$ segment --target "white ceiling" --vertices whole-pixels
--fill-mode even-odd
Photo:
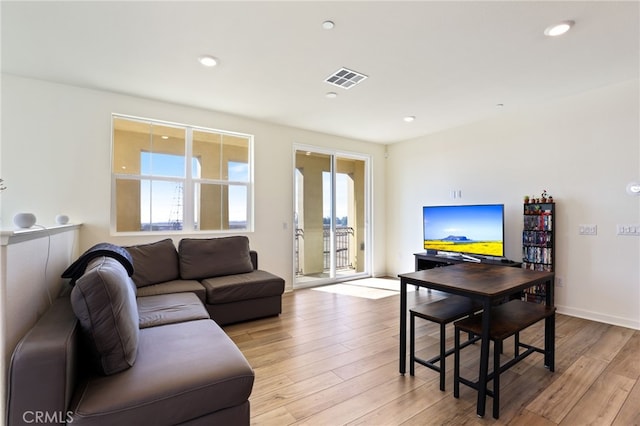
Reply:
[[[450,128],[530,105],[639,77],[639,2],[513,1],[391,1],[185,2],[15,2],[1,1],[2,72],[210,109],[310,130],[381,143],[391,143]],[[368,75],[362,83],[348,90],[329,85],[323,80],[342,66]],[[577,22],[571,32],[557,39],[542,35],[546,26],[568,18]],[[195,60],[206,53],[219,58],[219,66],[207,70]],[[336,23],[333,30],[323,30],[321,23],[328,18]],[[339,95],[334,100],[324,97],[331,90]],[[411,124],[402,119],[409,114],[417,117]]]

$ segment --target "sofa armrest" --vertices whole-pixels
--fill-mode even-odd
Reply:
[[[251,261],[253,265],[253,269],[256,270],[258,269],[258,255],[256,251],[252,250],[250,250],[250,253]]]
[[[74,390],[77,372],[79,343],[79,329],[78,322],[72,310],[69,299],[63,297],[55,300],[51,307],[17,345],[12,356],[8,377],[7,424],[12,425],[31,423],[35,412],[50,413],[61,416],[60,421],[64,422],[67,415],[67,410]]]

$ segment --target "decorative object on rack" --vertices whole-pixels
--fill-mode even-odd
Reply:
[[[545,188],[541,194],[540,201],[541,203],[545,203],[547,202],[548,194]]]
[[[527,203],[529,203],[530,199],[531,198],[527,195],[525,195],[524,197],[524,201],[525,205]]]
[[[69,222],[69,218],[67,215],[59,214],[55,216],[55,219],[56,223],[60,225],[64,225],[68,223]]]
[[[36,222],[36,216],[31,213],[17,213],[13,219],[14,224],[19,228],[31,228]]]

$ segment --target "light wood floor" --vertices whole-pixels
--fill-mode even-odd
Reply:
[[[510,424],[515,425],[639,425],[640,418],[640,331],[559,315],[556,321],[556,367],[553,373],[542,367],[542,354],[534,354],[501,375],[501,401],[500,420],[491,418],[492,399],[488,398],[485,418],[478,418],[475,413],[476,393],[471,389],[462,385],[460,399],[452,396],[453,356],[447,359],[447,391],[439,391],[438,373],[419,365],[414,376],[398,374],[399,295],[376,300],[304,289],[285,294],[283,300],[283,313],[279,316],[225,327],[255,370],[256,378],[251,399],[251,423],[257,425],[470,425]],[[419,320],[416,334],[418,352],[426,358],[437,352],[439,331],[436,325]],[[462,351],[462,376],[471,376],[476,369],[479,347],[474,344]],[[443,294],[423,289],[408,295],[409,306],[441,298]],[[543,330],[540,322],[521,334],[523,342],[542,344]],[[513,341],[507,340],[504,346],[505,355],[512,353]],[[447,337],[454,335],[449,328]]]

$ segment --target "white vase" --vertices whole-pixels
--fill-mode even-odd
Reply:
[[[18,213],[14,216],[13,221],[16,226],[20,228],[31,228],[36,222],[36,216],[31,213]]]
[[[69,220],[69,218],[67,215],[59,214],[60,215],[56,215],[55,220],[57,224],[62,225],[67,224]]]

